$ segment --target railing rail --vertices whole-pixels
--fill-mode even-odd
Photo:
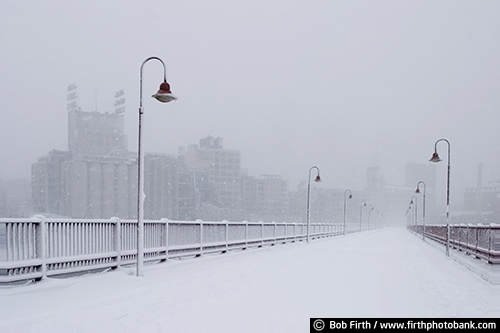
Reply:
[[[50,219],[40,215],[32,218],[20,219],[0,219],[0,283],[28,280],[40,280],[44,277],[111,268],[135,264],[137,260],[137,220],[122,220],[118,218],[85,220],[81,219]],[[186,256],[199,256],[205,254],[266,245],[271,245],[306,240],[307,225],[303,223],[246,222],[234,222],[178,221],[162,219],[144,221],[144,261],[161,261]],[[329,224],[311,223],[310,228],[310,238],[315,238],[336,236],[343,234],[343,226],[339,224]],[[346,233],[359,232],[359,224],[347,225]]]
[[[479,224],[477,225],[470,224],[466,225],[450,225],[450,237],[449,241],[450,247],[475,256],[486,261],[491,264],[500,264],[500,224],[491,224],[485,225]],[[447,243],[447,225],[425,225],[425,237],[431,238],[433,240],[443,244]],[[424,232],[424,227],[421,225],[409,225],[408,229],[420,235]]]

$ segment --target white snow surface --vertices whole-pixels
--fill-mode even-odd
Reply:
[[[135,267],[117,269],[113,271],[68,278],[47,278],[38,283],[0,288],[0,332],[309,332],[309,318],[317,317],[340,318],[388,318],[397,317],[420,318],[500,318],[500,286],[488,282],[444,254],[444,248],[431,244],[402,228],[386,228],[359,233],[313,240],[309,243],[301,242],[214,254],[144,266],[144,277],[135,277]]]

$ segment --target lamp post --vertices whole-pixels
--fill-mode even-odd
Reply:
[[[420,180],[417,184],[417,189],[416,187],[415,193],[419,194],[420,192],[419,185],[422,184],[423,184],[424,189],[423,194],[423,205],[422,222],[423,226],[422,237],[423,241],[425,241],[425,213],[426,195],[426,186],[425,182],[421,181]]]
[[[447,229],[446,252],[446,256],[449,256],[450,240],[450,229],[449,206],[450,183],[450,144],[448,140],[444,139],[440,139],[435,142],[434,146],[435,150],[435,151],[429,161],[433,162],[437,162],[436,163],[441,161],[437,152],[437,145],[440,141],[444,141],[446,142],[448,146],[447,175],[447,190],[446,213],[446,225]]]
[[[410,227],[412,223],[411,220],[411,216],[410,212],[411,206],[410,204],[405,214],[405,217],[407,217],[407,225],[410,225]],[[411,226],[410,229],[411,231]]]
[[[144,153],[142,147],[142,131],[143,115],[144,113],[142,105],[142,96],[143,68],[146,63],[151,60],[157,60],[162,63],[164,71],[164,80],[160,85],[158,92],[151,96],[164,104],[177,99],[170,91],[170,86],[166,80],[166,67],[163,61],[157,57],[149,57],[141,64],[140,71],[140,96],[139,117],[138,140],[138,178],[137,213],[138,220],[137,227],[137,269],[136,274],[138,277],[143,275],[144,249],[143,250],[144,230],[144,202],[145,198],[144,187]]]
[[[362,213],[363,207],[367,206],[366,205],[366,203],[365,199],[362,199],[360,203],[360,233],[362,230]]]
[[[317,171],[317,175],[315,179],[315,182],[319,182],[321,181],[319,168],[316,166],[314,166],[309,169],[308,183],[307,194],[307,217],[306,215],[307,223],[307,243],[309,243],[310,231],[310,193],[311,173],[312,169],[316,169]]]
[[[343,224],[343,234],[345,237],[346,233],[346,206],[347,192],[349,192],[349,196],[348,199],[352,199],[351,189],[346,189],[344,193],[344,199]]]
[[[418,212],[417,205],[417,197],[413,195],[411,197],[410,206],[414,205],[413,212],[413,218],[415,226],[415,230],[417,230],[418,219],[417,212]],[[415,198],[415,203],[413,203],[413,199]]]

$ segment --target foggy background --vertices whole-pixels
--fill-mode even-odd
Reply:
[[[499,142],[500,108],[500,1],[314,1],[267,0],[239,1],[220,0],[204,1],[25,1],[1,0],[0,7],[0,180],[29,179],[31,164],[53,149],[67,150],[67,87],[74,83],[78,88],[78,102],[83,111],[114,112],[114,94],[124,88],[126,98],[125,127],[130,151],[137,151],[140,64],[149,56],[159,56],[167,65],[167,79],[178,102],[163,105],[150,98],[163,80],[163,68],[158,61],[147,62],[144,69],[144,150],[150,152],[177,153],[178,147],[197,143],[200,138],[210,135],[224,138],[224,149],[241,150],[242,165],[250,175],[277,174],[289,181],[291,191],[301,181],[307,180],[309,167],[316,165],[321,169],[322,187],[361,190],[366,186],[366,168],[379,165],[381,175],[388,184],[404,184],[404,166],[408,163],[429,163],[437,139],[445,138],[451,142],[451,206],[461,206],[465,187],[476,187],[478,163],[483,163],[483,183],[500,179],[500,147]],[[437,202],[445,203],[447,144],[440,142],[437,149],[443,161],[437,165]]]

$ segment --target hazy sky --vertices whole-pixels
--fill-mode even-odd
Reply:
[[[452,199],[461,203],[464,187],[476,185],[478,162],[484,163],[484,182],[500,178],[500,1],[400,1],[231,0],[135,1],[39,1],[1,0],[0,5],[0,179],[30,178],[30,164],[52,149],[67,150],[67,85],[77,84],[80,107],[86,111],[113,112],[114,93],[124,88],[126,97],[126,130],[129,150],[136,151],[140,64],[149,56],[159,56],[167,64],[167,78],[178,101],[174,104],[163,105],[150,98],[163,79],[163,69],[158,61],[147,62],[144,73],[145,150],[175,154],[179,146],[197,144],[200,138],[210,135],[224,138],[224,148],[241,150],[243,166],[253,177],[263,173],[280,175],[291,182],[291,190],[299,181],[307,179],[309,167],[316,165],[320,168],[324,187],[364,189],[367,166],[378,165],[387,183],[402,184],[404,165],[412,162],[429,163],[436,139],[445,138],[451,142]],[[437,168],[439,178],[446,178],[446,143],[439,143],[438,150],[443,160]]]

